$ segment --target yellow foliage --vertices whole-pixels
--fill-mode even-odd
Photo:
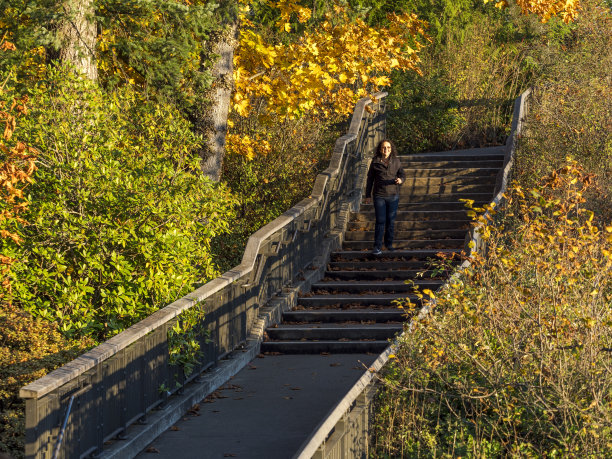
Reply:
[[[580,9],[580,0],[514,0],[524,14],[532,13],[540,16],[542,22],[546,22],[554,16],[560,16],[566,24],[575,19]],[[508,2],[504,0],[496,1],[495,6],[499,8],[504,8],[508,6]],[[485,4],[495,0],[484,0]]]
[[[243,19],[239,46],[234,58],[236,90],[232,109],[240,116],[247,116],[255,106],[272,114],[284,116],[292,119],[301,117],[307,112],[326,115],[335,114],[344,115],[350,113],[356,100],[392,83],[388,76],[392,68],[417,71],[418,53],[422,46],[418,39],[425,37],[425,24],[412,14],[389,14],[389,27],[374,29],[359,19],[351,20],[345,7],[336,6],[334,14],[328,13],[313,30],[307,30],[298,38],[288,37],[280,43],[267,43],[248,20]],[[278,24],[281,36],[287,33],[289,20],[296,15],[299,22],[307,22],[311,16],[311,10],[298,4],[296,0],[283,0],[269,4],[280,9],[281,19]]]
[[[271,146],[267,140],[263,139],[258,135],[254,138],[247,135],[228,134],[226,138],[226,147],[228,152],[242,156],[251,161],[256,156],[266,156],[271,150]]]

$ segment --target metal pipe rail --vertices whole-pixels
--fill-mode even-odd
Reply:
[[[357,382],[303,443],[292,459],[310,459],[355,458],[368,457],[368,443],[369,427],[377,381],[377,374],[388,361],[390,357],[396,350],[400,336],[382,352],[376,360]],[[514,157],[522,131],[527,111],[527,100],[532,90],[528,89],[515,100],[511,132],[506,142],[504,165],[498,176],[495,190],[496,194],[492,202],[496,203],[496,208],[503,204],[504,194],[507,189]],[[486,255],[486,242],[480,237],[479,226],[471,228],[466,240],[466,252],[470,255],[476,252]],[[460,276],[462,271],[471,265],[466,259],[441,289],[450,284],[456,276]],[[416,319],[422,319],[431,312],[431,306],[427,305],[420,309]],[[411,333],[412,321],[404,333]]]
[[[21,389],[20,396],[26,400],[26,458],[52,458],[69,402],[72,408],[58,453],[59,459],[101,456],[106,441],[124,436],[129,425],[146,422],[147,413],[159,406],[173,393],[246,341],[260,308],[285,287],[289,286],[320,254],[323,242],[330,232],[343,223],[342,210],[349,204],[356,205],[362,196],[359,175],[375,146],[386,135],[385,92],[357,101],[348,133],[336,141],[329,167],[317,176],[311,195],[253,234],[248,241],[241,264],[183,297],[67,364]],[[188,378],[180,368],[169,363],[168,332],[181,313],[202,303],[206,314],[201,326],[200,341],[203,357]]]

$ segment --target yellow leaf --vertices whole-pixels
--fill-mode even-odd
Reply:
[[[431,298],[435,298],[435,296],[433,292],[429,289],[424,289],[423,292],[424,293],[430,297]]]

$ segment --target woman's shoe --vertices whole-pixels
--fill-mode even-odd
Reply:
[[[377,255],[375,256],[382,255],[382,253],[381,249],[377,248],[374,248],[371,253],[373,255]]]

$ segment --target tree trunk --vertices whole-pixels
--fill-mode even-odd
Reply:
[[[201,152],[201,166],[203,173],[214,181],[219,181],[221,175],[227,130],[227,123],[232,93],[234,88],[233,69],[233,59],[234,51],[238,43],[238,18],[236,17],[232,22],[218,32],[217,36],[211,37],[211,50],[212,54],[219,56],[212,69],[212,75],[214,79],[212,87],[205,96],[206,102],[198,105],[194,114],[194,128],[203,135],[206,143]]]
[[[95,8],[93,0],[65,0],[63,6],[64,17],[58,29],[58,36],[60,43],[59,57],[62,62],[70,63],[77,71],[96,82],[98,77],[95,54],[97,31],[97,26],[94,17]]]

